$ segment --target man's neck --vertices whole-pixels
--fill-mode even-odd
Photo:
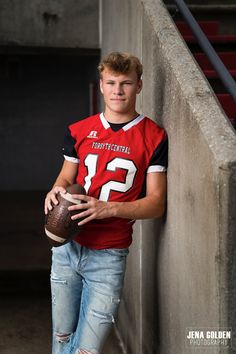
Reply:
[[[105,109],[104,114],[105,119],[108,121],[112,123],[126,123],[132,120],[138,116],[139,115],[135,110],[131,112],[126,113],[122,113],[112,112],[109,110]]]

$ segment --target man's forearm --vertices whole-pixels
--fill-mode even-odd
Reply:
[[[138,200],[130,202],[111,202],[109,203],[112,210],[112,214],[116,217],[126,218],[131,219],[146,219],[160,217],[162,216],[165,210],[166,203],[156,196],[150,195]]]
[[[69,181],[66,179],[60,176],[58,176],[58,177],[53,185],[53,187],[51,188],[57,187],[61,187],[65,188],[72,184],[71,181]]]
[[[61,187],[65,188],[74,183],[75,183],[76,176],[77,174],[78,168],[77,164],[69,162],[65,160],[63,164],[63,166],[53,186],[53,188],[56,187]]]

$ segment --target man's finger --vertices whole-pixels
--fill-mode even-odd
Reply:
[[[84,219],[78,223],[78,226],[81,226],[94,219],[94,216],[92,215]]]
[[[68,207],[69,212],[70,211],[79,210],[88,209],[89,207],[89,203],[82,203],[80,204],[75,204]]]
[[[89,209],[87,210],[82,212],[74,215],[72,216],[71,217],[72,220],[77,220],[75,219],[83,218],[87,216],[91,215],[91,210]]]

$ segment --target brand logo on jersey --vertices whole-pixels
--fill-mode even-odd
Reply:
[[[87,137],[88,138],[98,138],[97,134],[99,133],[96,131],[91,131]]]

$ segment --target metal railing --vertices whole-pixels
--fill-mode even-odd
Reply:
[[[219,76],[225,87],[230,94],[233,98],[236,103],[236,83],[226,67],[220,58],[197,22],[186,5],[185,1],[181,0],[174,0],[179,11],[191,29],[199,44],[206,55]]]

